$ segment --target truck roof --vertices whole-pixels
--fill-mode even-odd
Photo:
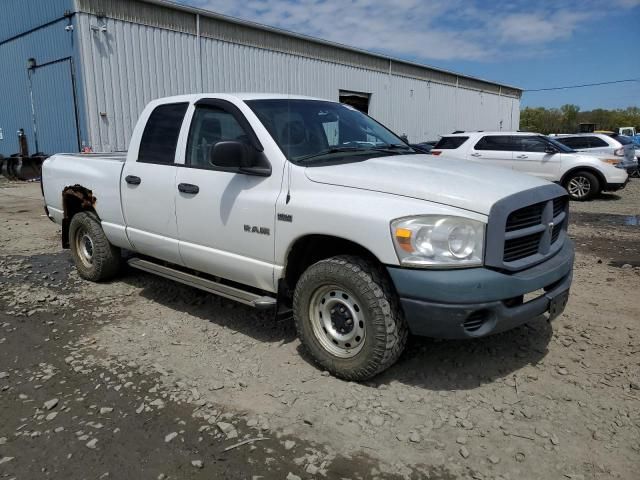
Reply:
[[[520,136],[543,135],[536,132],[520,132],[498,131],[468,131],[466,132],[460,132],[442,135],[444,137],[468,136],[473,135],[501,135],[516,136]]]
[[[208,98],[245,101],[252,100],[274,100],[281,99],[308,100],[331,101],[324,99],[306,96],[269,93],[259,93],[242,92],[238,93],[204,93],[184,95],[173,96],[156,99],[153,103],[162,104],[166,103],[187,102],[194,102],[199,100]]]

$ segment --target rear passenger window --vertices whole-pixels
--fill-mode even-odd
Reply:
[[[588,148],[588,143],[584,137],[575,137],[567,138],[559,137],[554,139],[570,148],[575,149],[581,149]]]
[[[628,137],[620,135],[615,135],[617,136],[612,136],[613,139],[617,141],[623,145],[628,145],[633,143],[632,139]]]
[[[469,137],[461,136],[457,136],[455,137],[442,137],[435,146],[434,149],[455,149],[459,147],[467,141]]]
[[[138,156],[138,162],[164,164],[174,164],[176,148],[180,131],[186,111],[188,107],[189,103],[178,103],[158,106],[152,113],[148,120],[143,133]]]
[[[515,150],[512,140],[512,137],[508,136],[502,136],[496,135],[494,136],[484,136],[477,142],[475,146],[475,150],[482,150],[505,151],[510,151]]]
[[[539,153],[543,153],[548,148],[549,144],[541,138],[536,136],[513,136],[514,147],[514,151],[518,151]]]
[[[607,142],[600,138],[596,137],[586,137],[589,147],[587,148],[592,148],[607,147],[609,146]]]

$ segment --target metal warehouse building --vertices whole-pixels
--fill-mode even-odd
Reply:
[[[7,156],[18,151],[17,130],[24,129],[31,152],[72,152],[89,145],[95,151],[125,150],[138,115],[147,102],[155,98],[183,93],[244,91],[301,94],[342,101],[362,109],[400,134],[407,134],[411,141],[431,140],[455,130],[514,130],[518,128],[521,90],[511,87],[355,49],[332,43],[159,0],[3,0],[0,15],[0,154]]]

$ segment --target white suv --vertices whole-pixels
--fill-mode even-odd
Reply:
[[[553,137],[553,139],[577,151],[600,156],[604,155],[620,157],[622,161],[621,167],[626,168],[628,171],[637,166],[636,160],[635,145],[631,138],[621,135],[615,134],[590,133],[586,134],[559,134]]]
[[[622,159],[613,155],[599,157],[579,153],[552,139],[539,134],[516,132],[462,132],[442,137],[431,152],[432,155],[469,160],[481,163],[515,170],[562,184],[566,189],[573,200],[589,200],[602,191],[615,191],[625,187],[628,180],[628,174],[622,166]]]

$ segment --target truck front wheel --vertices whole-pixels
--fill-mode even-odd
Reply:
[[[360,381],[370,378],[391,366],[398,358],[405,347],[408,331],[395,293],[383,270],[374,263],[355,256],[338,256],[315,263],[305,271],[296,285],[293,306],[296,329],[303,345],[317,364],[337,377],[347,380]]]
[[[96,282],[108,280],[114,277],[119,272],[121,264],[121,256],[120,249],[110,244],[104,232],[96,215],[91,212],[81,212],[73,215],[69,228],[70,248],[79,275],[84,279]]]

